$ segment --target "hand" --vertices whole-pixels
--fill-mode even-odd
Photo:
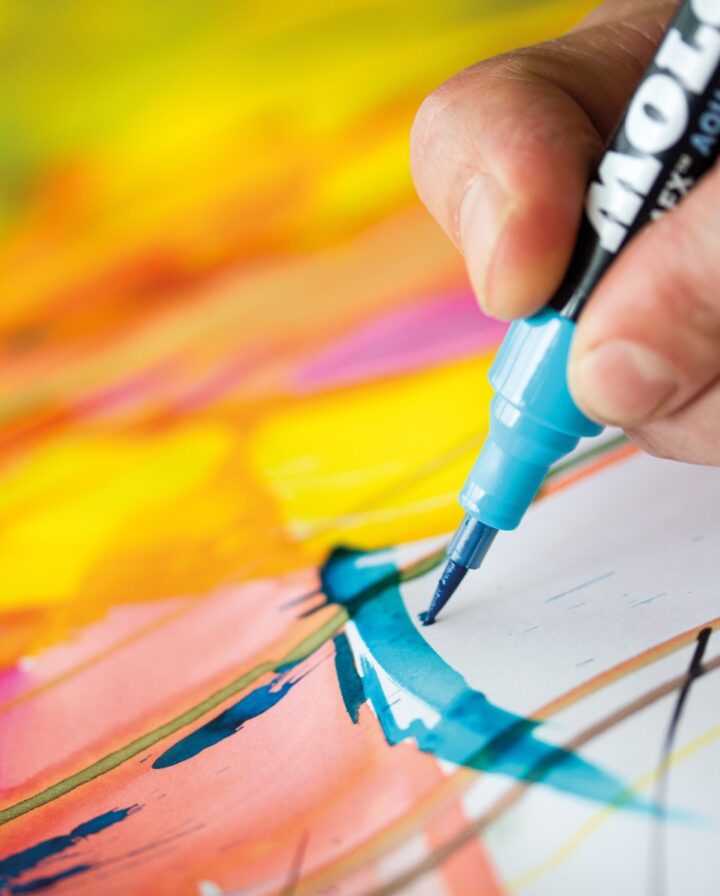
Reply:
[[[503,319],[529,315],[544,305],[560,282],[569,261],[588,181],[609,137],[663,35],[677,3],[660,0],[608,0],[565,37],[485,61],[455,76],[426,99],[418,113],[412,133],[412,166],[417,189],[427,207],[463,252],[473,286],[484,310]],[[720,465],[720,171],[717,165],[672,212],[644,229],[627,248],[600,283],[578,323],[568,371],[570,387],[577,404],[593,419],[622,426],[636,443],[652,454],[699,463]]]

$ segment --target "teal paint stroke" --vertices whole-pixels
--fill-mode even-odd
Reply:
[[[360,707],[366,700],[363,681],[356,670],[352,650],[346,634],[342,632],[333,639],[335,650],[335,668],[345,709],[353,724],[358,724]]]
[[[400,575],[393,564],[358,562],[369,555],[340,547],[331,554],[320,575],[328,602],[344,604],[373,661],[361,658],[362,686],[382,727],[386,740],[393,745],[412,738],[420,749],[439,758],[480,771],[504,774],[518,780],[538,781],[558,791],[598,802],[655,812],[654,804],[628,793],[628,785],[619,778],[570,751],[543,741],[536,732],[541,723],[496,706],[482,693],[470,687],[462,676],[439,656],[411,622],[400,593]],[[405,692],[436,712],[440,720],[431,727],[419,718],[400,728],[378,680],[378,666]]]

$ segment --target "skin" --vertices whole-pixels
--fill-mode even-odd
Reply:
[[[419,110],[412,130],[411,151],[413,174],[420,198],[463,253],[473,287],[485,312],[504,319],[527,316],[543,306],[559,284],[571,254],[588,181],[608,139],[659,42],[678,4],[653,0],[608,0],[566,35],[555,40],[484,61],[456,75],[429,96]],[[626,249],[600,283],[579,321],[568,370],[571,391],[578,405],[593,419],[622,426],[633,440],[651,454],[701,464],[720,465],[720,209],[720,166],[713,168],[672,212],[644,229]]]

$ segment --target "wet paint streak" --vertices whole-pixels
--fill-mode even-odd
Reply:
[[[12,886],[8,892],[11,894],[21,894],[33,892],[38,892],[47,889],[68,878],[73,877],[91,870],[94,866],[90,864],[81,864],[65,870],[54,875],[50,875],[28,881],[27,883]]]
[[[282,667],[281,672],[269,684],[256,688],[238,702],[205,724],[177,742],[158,757],[152,765],[153,770],[174,766],[191,758],[238,732],[249,721],[262,715],[280,702],[304,676],[281,682],[287,669],[293,667],[295,662]]]
[[[345,708],[354,725],[358,722],[360,706],[366,699],[362,680],[356,669],[355,662],[347,636],[341,633],[334,638],[335,654],[335,667]]]
[[[22,851],[0,859],[0,890],[8,889],[12,892],[27,892],[49,886],[54,882],[53,878],[61,879],[57,875],[32,881],[18,882],[19,877],[37,867],[47,860],[60,854],[76,846],[84,840],[95,835],[120,822],[139,809],[138,804],[122,809],[113,809],[77,826],[68,834],[58,836],[40,842]],[[87,870],[92,866],[76,866],[73,875]]]
[[[487,772],[501,773],[519,780],[538,780],[555,789],[604,803],[613,803],[628,790],[624,782],[572,752],[542,741],[536,735],[539,721],[522,717],[491,703],[484,694],[469,687],[464,679],[436,653],[413,625],[400,595],[398,570],[392,564],[380,563],[374,566],[356,562],[367,555],[341,547],[333,552],[321,573],[323,588],[328,600],[345,606],[372,659],[363,658],[361,671],[364,691],[374,710],[390,745],[409,739],[415,740],[420,749],[448,761]],[[376,669],[380,668],[404,691],[435,712],[440,719],[430,727],[421,719],[412,720],[405,728],[398,724],[381,686]],[[651,805],[638,798],[625,803],[635,808],[653,809]]]

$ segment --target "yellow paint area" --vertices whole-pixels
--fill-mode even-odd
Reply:
[[[197,424],[153,437],[101,437],[68,435],[40,448],[23,462],[22,471],[12,467],[0,481],[0,513],[6,522],[0,533],[0,605],[16,607],[42,606],[77,599],[106,599],[100,570],[112,560],[116,577],[111,591],[130,600],[156,590],[156,582],[167,578],[168,567],[186,566],[181,560],[183,544],[191,533],[197,538],[231,523],[238,513],[229,511],[229,498],[205,487],[231,451],[231,436],[217,426]],[[142,571],[133,567],[142,559]],[[140,585],[139,571],[145,583]]]
[[[317,563],[339,541],[371,547],[448,531],[458,519],[457,492],[473,460],[487,423],[487,357],[458,361],[313,395],[294,395],[294,385],[305,366],[382,314],[467,288],[460,258],[414,198],[408,163],[408,132],[417,107],[430,89],[477,59],[556,35],[572,25],[591,4],[582,0],[412,2],[408,0],[266,0],[262,4],[206,0],[31,3],[7,0],[0,11],[0,127],[0,282],[0,549],[0,668],[117,603],[207,592],[218,585]]]
[[[457,494],[486,430],[490,390],[486,377],[491,357],[486,356],[293,402],[259,424],[250,441],[250,464],[258,480],[264,484],[277,503],[283,520],[293,538],[312,544],[311,557],[339,540],[369,548],[437,533],[453,527],[458,517]]]
[[[92,616],[95,605],[196,593],[220,583],[321,561],[327,548],[341,541],[368,547],[426,536],[452,528],[459,512],[455,498],[485,429],[489,390],[486,380],[489,358],[478,358],[386,380],[270,405],[256,420],[209,414],[155,432],[67,434],[40,447],[0,475],[0,512],[5,522],[0,534],[0,609],[23,609],[74,605],[79,616]]]

